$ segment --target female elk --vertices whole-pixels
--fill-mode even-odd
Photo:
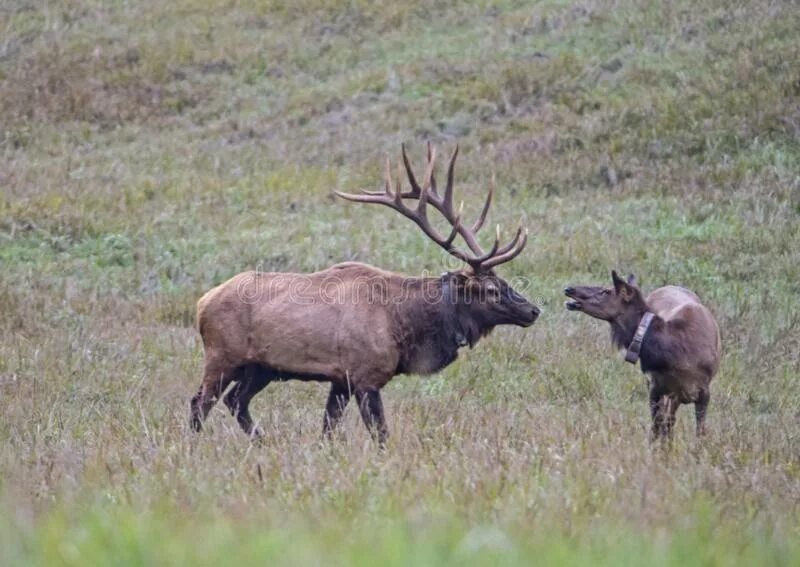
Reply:
[[[565,295],[572,299],[564,304],[568,310],[581,311],[595,318],[607,321],[611,324],[611,338],[615,346],[626,349],[625,361],[635,363],[640,359],[642,372],[650,375],[650,405],[653,423],[652,436],[670,437],[679,404],[695,403],[697,435],[703,434],[706,414],[710,398],[710,382],[719,369],[721,350],[719,329],[713,316],[693,292],[679,286],[668,286],[657,289],[644,298],[632,274],[625,282],[612,270],[613,287],[608,288],[593,286],[566,287]]]
[[[515,258],[526,245],[527,235],[520,229],[509,243],[501,248],[498,239],[487,253],[479,244],[475,235],[484,223],[493,196],[491,187],[478,220],[468,228],[453,207],[453,176],[457,147],[450,160],[444,192],[437,190],[434,174],[435,153],[429,147],[427,168],[422,185],[417,183],[403,147],[403,159],[411,190],[393,189],[388,160],[384,192],[336,193],[351,201],[386,205],[413,221],[432,240],[469,267],[437,277],[410,277],[354,262],[338,264],[320,272],[305,274],[243,272],[205,294],[197,304],[197,322],[206,353],[202,384],[191,402],[191,425],[199,431],[206,416],[228,385],[235,383],[223,400],[247,435],[260,435],[249,413],[249,401],[270,382],[294,379],[330,382],[331,387],[324,416],[323,433],[331,434],[352,394],[356,397],[364,423],[384,442],[388,434],[379,390],[397,374],[409,373],[432,374],[454,361],[461,346],[472,346],[496,326],[506,324],[526,327],[534,323],[540,310],[521,296],[493,271],[496,267]],[[452,225],[446,238],[428,220],[429,207],[436,210]],[[457,235],[466,242],[467,251],[452,246]]]

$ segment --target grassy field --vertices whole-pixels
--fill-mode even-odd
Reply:
[[[784,564],[800,564],[800,36],[800,9],[788,1],[380,2],[213,0],[62,1],[2,0],[0,21],[0,564],[357,564]],[[442,271],[443,257],[411,224],[388,210],[359,207],[333,198],[332,189],[378,188],[384,156],[398,157],[402,141],[421,164],[428,139],[446,151],[459,142],[458,190],[474,213],[494,172],[499,190],[490,222],[509,232],[521,220],[532,232],[526,252],[500,271],[544,309],[531,329],[501,328],[436,377],[398,377],[383,391],[392,435],[386,451],[378,453],[351,407],[338,443],[319,443],[326,386],[296,383],[272,385],[254,400],[253,413],[267,433],[264,445],[251,445],[230,416],[216,408],[201,436],[188,428],[188,401],[199,383],[202,351],[194,325],[194,302],[204,291],[243,269],[310,271],[352,258],[410,274]],[[646,290],[671,282],[695,289],[717,315],[723,334],[723,368],[713,384],[707,439],[695,440],[691,410],[681,409],[672,450],[651,449],[645,378],[610,348],[605,324],[563,311],[563,285],[608,281],[611,267],[636,272]]]

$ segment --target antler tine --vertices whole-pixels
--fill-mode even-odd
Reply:
[[[402,193],[402,186],[401,182],[402,176],[402,167],[399,161],[397,164],[397,173],[396,190],[396,194],[402,197],[408,197],[412,196],[408,193]]]
[[[497,250],[496,255],[501,255],[506,253],[510,250],[516,245],[518,241],[521,236],[523,230],[522,227],[519,227],[516,232],[514,237],[509,243],[502,247]]]
[[[445,190],[442,200],[442,207],[447,213],[452,214],[453,208],[453,197],[454,175],[454,168],[459,149],[458,145],[456,145],[450,160],[448,167],[447,178]]]
[[[486,270],[485,263],[493,257],[497,253],[499,246],[499,228],[494,242],[491,249],[486,253],[470,259],[468,262],[473,268],[475,272]]]
[[[403,160],[410,184],[412,189],[406,196],[415,198],[420,196],[421,189],[417,182],[405,150],[405,145],[401,143],[402,156]]]
[[[479,216],[475,223],[473,225],[471,229],[473,233],[477,233],[481,228],[485,222],[487,215],[491,205],[495,188],[495,183],[494,174],[493,174],[486,200]]]
[[[483,249],[478,242],[476,237],[475,230],[471,230],[466,227],[462,227],[461,234],[462,237],[474,254],[476,254],[480,256],[484,255]]]
[[[452,243],[457,235],[461,232],[461,219],[464,205],[462,201],[458,213],[453,223],[453,227],[449,236],[445,244],[449,247]]]
[[[493,255],[496,251],[497,247],[499,244],[496,240],[495,243],[490,251],[484,255],[476,258],[470,258],[465,261],[473,268],[474,273],[483,272],[488,270],[486,263]]]
[[[450,234],[444,244],[444,246],[447,250],[451,246],[456,236],[459,234],[461,226],[461,219],[460,214],[456,219]]]
[[[474,224],[471,229],[463,226],[461,232],[462,237],[472,252],[480,257],[485,256],[482,248],[477,240],[476,234],[485,221],[491,202],[494,189],[492,184],[478,220]],[[450,159],[448,167],[447,182],[444,195],[441,201],[441,212],[447,218],[452,218],[453,214],[453,205],[452,205],[454,181],[454,172],[455,164],[459,151],[459,147],[457,144]]]
[[[528,231],[521,228],[517,230],[517,235],[510,245],[504,247],[504,251],[498,251],[498,254],[488,260],[482,265],[482,269],[490,269],[496,266],[511,260],[521,253],[527,243],[528,235]]]
[[[384,204],[391,206],[399,194],[392,191],[391,187],[392,181],[390,170],[390,161],[387,155],[385,168],[384,191],[378,191],[360,190],[360,194],[353,194],[335,190],[333,193],[342,198],[355,202]]]
[[[430,189],[430,185],[433,175],[436,157],[436,150],[429,145],[428,150],[428,162],[426,168],[425,175],[423,179],[422,190],[423,193]]]
[[[435,174],[432,168],[429,180],[429,186],[431,191],[434,195],[438,195],[438,192],[435,179]],[[435,148],[433,148],[429,140],[427,146],[427,157],[430,165],[435,159]]]
[[[361,194],[351,194],[335,190],[334,194],[347,200],[355,202],[370,203],[375,203],[380,204],[389,205],[393,202],[388,200],[385,192],[362,191]]]
[[[385,162],[385,191],[386,195],[390,197],[394,197],[394,192],[393,194],[392,188],[391,165],[389,157],[387,155]]]
[[[427,220],[427,206],[431,193],[430,182],[432,178],[436,155],[435,150],[428,147],[428,157],[429,161],[426,170],[416,211],[419,216]]]

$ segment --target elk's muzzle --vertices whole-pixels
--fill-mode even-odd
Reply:
[[[568,287],[564,289],[564,294],[572,300],[565,302],[565,309],[572,311],[580,311],[582,307],[581,302],[575,296],[576,290],[572,287]]]

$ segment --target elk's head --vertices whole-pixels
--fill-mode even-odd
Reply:
[[[527,327],[533,324],[539,316],[540,310],[514,289],[506,281],[495,274],[493,270],[475,273],[470,268],[446,274],[442,278],[449,278],[456,297],[451,301],[456,304],[459,314],[464,318],[475,322],[479,328],[489,330],[495,326],[507,324]]]
[[[627,281],[620,278],[616,271],[612,271],[612,287],[592,286],[571,286],[564,289],[565,295],[571,299],[564,304],[567,309],[573,311],[581,311],[595,318],[611,322],[619,320],[634,312],[637,316],[644,309],[645,301],[633,274],[628,275]]]
[[[391,208],[413,221],[434,242],[467,265],[464,269],[444,274],[441,279],[443,301],[454,303],[462,326],[474,326],[467,339],[470,345],[496,325],[508,324],[526,327],[532,325],[539,315],[539,309],[517,292],[494,271],[496,267],[515,258],[527,244],[527,231],[519,228],[510,242],[501,246],[499,231],[491,248],[486,251],[479,244],[476,234],[484,224],[491,204],[494,188],[492,183],[480,214],[472,225],[462,225],[462,210],[453,207],[454,168],[458,150],[456,146],[449,162],[445,187],[441,193],[434,177],[435,150],[429,144],[427,168],[421,185],[417,181],[404,148],[401,153],[410,186],[409,191],[403,191],[399,182],[393,187],[389,159],[386,163],[384,191],[363,191],[359,194],[335,193],[341,197],[356,202],[381,204]],[[437,211],[451,226],[449,234],[445,237],[429,222],[428,205]],[[460,235],[468,249],[454,247],[454,241]],[[408,206],[407,201],[413,201],[416,206]]]

